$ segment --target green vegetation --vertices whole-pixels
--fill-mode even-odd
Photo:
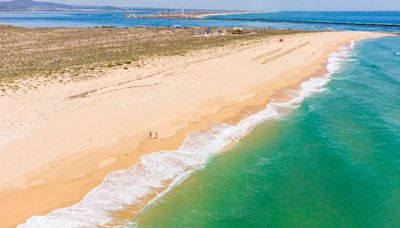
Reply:
[[[235,42],[254,40],[270,36],[297,33],[302,31],[288,30],[254,29],[245,29],[247,34],[233,35],[229,31],[225,33],[222,29],[188,28],[183,29],[146,27],[117,28],[111,27],[81,28],[24,28],[9,26],[0,26],[0,81],[15,81],[15,79],[28,78],[35,76],[41,76],[52,77],[56,75],[68,75],[73,80],[79,80],[84,75],[97,75],[107,69],[118,67],[125,68],[129,65],[140,66],[142,60],[160,56],[184,55],[190,51],[201,49],[216,47]]]

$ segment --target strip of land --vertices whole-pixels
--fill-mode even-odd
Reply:
[[[43,30],[15,28],[5,28],[20,30],[24,37],[8,43],[1,39],[2,56],[8,52],[9,58],[15,55],[30,59],[29,70],[15,76],[25,65],[7,58],[2,70],[2,89],[0,98],[0,227],[13,227],[34,215],[43,215],[57,208],[70,206],[82,199],[87,192],[101,183],[105,175],[115,170],[126,169],[136,163],[140,157],[151,152],[178,148],[189,131],[207,130],[212,123],[219,122],[234,123],[250,113],[260,111],[270,100],[290,98],[290,94],[285,93],[285,89],[294,88],[309,77],[323,73],[329,54],[354,40],[374,37],[380,34],[363,32],[325,32],[305,33],[262,30],[254,31],[253,35],[197,36],[188,30],[174,31],[183,39],[178,39],[173,35],[162,38],[160,34],[169,34],[169,29],[155,29],[154,42],[148,41],[142,50],[123,38],[133,33],[141,37],[140,29],[146,30],[151,28],[126,29],[126,34],[114,37],[105,32],[97,37],[110,37],[106,42],[86,34],[90,29],[75,29],[81,35],[73,41],[64,38],[70,36],[67,29]],[[102,71],[101,76],[96,78],[96,70],[86,69],[87,66],[99,66],[100,70],[108,67],[99,65],[108,61],[123,63]],[[59,72],[76,65],[82,67],[75,72]],[[52,36],[55,43],[66,45],[55,45],[51,42],[43,43],[39,41]],[[149,131],[158,132],[158,139],[149,139]],[[54,59],[54,53],[59,53],[60,59],[52,64],[46,62]],[[51,72],[45,77],[39,73],[43,68]],[[114,45],[120,38],[125,46]],[[31,42],[25,37],[41,37]],[[141,61],[146,62],[139,67],[133,64]],[[122,54],[109,54],[118,49]],[[102,60],[101,53],[109,57]],[[81,78],[85,73],[92,76]],[[34,46],[37,42],[44,46]],[[90,58],[101,58],[95,61]]]
[[[187,12],[183,11],[182,12],[174,11],[172,12],[164,12],[153,14],[127,14],[128,19],[129,18],[165,18],[186,19],[199,19],[204,18],[210,16],[228,15],[243,14],[250,13],[252,12],[238,11],[232,11],[234,12],[224,11],[219,12],[213,11],[191,11]]]

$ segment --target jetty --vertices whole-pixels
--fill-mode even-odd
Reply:
[[[365,26],[369,26],[374,27],[372,26],[391,27],[400,27],[400,24],[392,23],[383,23],[363,22],[350,22],[332,21],[328,21],[308,20],[295,20],[287,19],[257,18],[229,18],[229,20],[238,21],[249,21],[268,22],[272,22],[297,23],[318,24],[325,24],[342,25],[346,25]],[[224,18],[211,18],[214,20],[227,20]]]

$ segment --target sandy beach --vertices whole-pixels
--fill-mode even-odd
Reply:
[[[177,149],[189,132],[207,130],[212,123],[236,123],[245,116],[263,109],[268,102],[279,99],[286,99],[291,96],[286,89],[296,89],[300,83],[310,77],[324,74],[329,54],[355,40],[379,36],[381,34],[364,32],[318,32],[267,38],[257,41],[193,52],[189,55],[162,57],[155,59],[149,64],[140,68],[118,69],[112,70],[101,77],[88,80],[64,83],[56,83],[43,85],[39,83],[36,89],[22,92],[0,92],[0,227],[14,227],[34,215],[44,215],[55,209],[70,206],[78,202],[92,189],[101,183],[106,175],[112,171],[126,169],[137,163],[142,156],[152,152]],[[148,138],[151,131],[153,138]],[[158,138],[154,138],[156,131]]]

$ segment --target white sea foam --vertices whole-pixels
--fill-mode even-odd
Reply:
[[[262,122],[279,118],[286,114],[288,110],[292,110],[298,107],[305,98],[315,93],[324,91],[324,87],[329,81],[330,75],[339,70],[341,62],[348,58],[350,48],[344,48],[330,56],[327,68],[329,73],[321,77],[312,78],[301,84],[301,89],[298,96],[289,101],[280,103],[269,103],[264,110],[241,120],[237,125],[221,124],[214,124],[208,132],[194,132],[189,134],[177,151],[163,151],[150,154],[142,157],[139,163],[127,170],[113,172],[106,177],[103,183],[88,193],[82,201],[70,207],[55,210],[44,216],[33,216],[18,228],[34,228],[91,227],[108,224],[113,221],[110,213],[124,209],[126,205],[136,204],[144,206],[148,203],[140,201],[157,189],[162,189],[166,192],[193,172],[204,167],[210,157],[221,151],[228,146],[237,142],[246,135],[256,126]],[[126,224],[128,221],[120,221]]]
[[[350,44],[350,49],[354,49],[356,41],[354,40],[352,40]]]

